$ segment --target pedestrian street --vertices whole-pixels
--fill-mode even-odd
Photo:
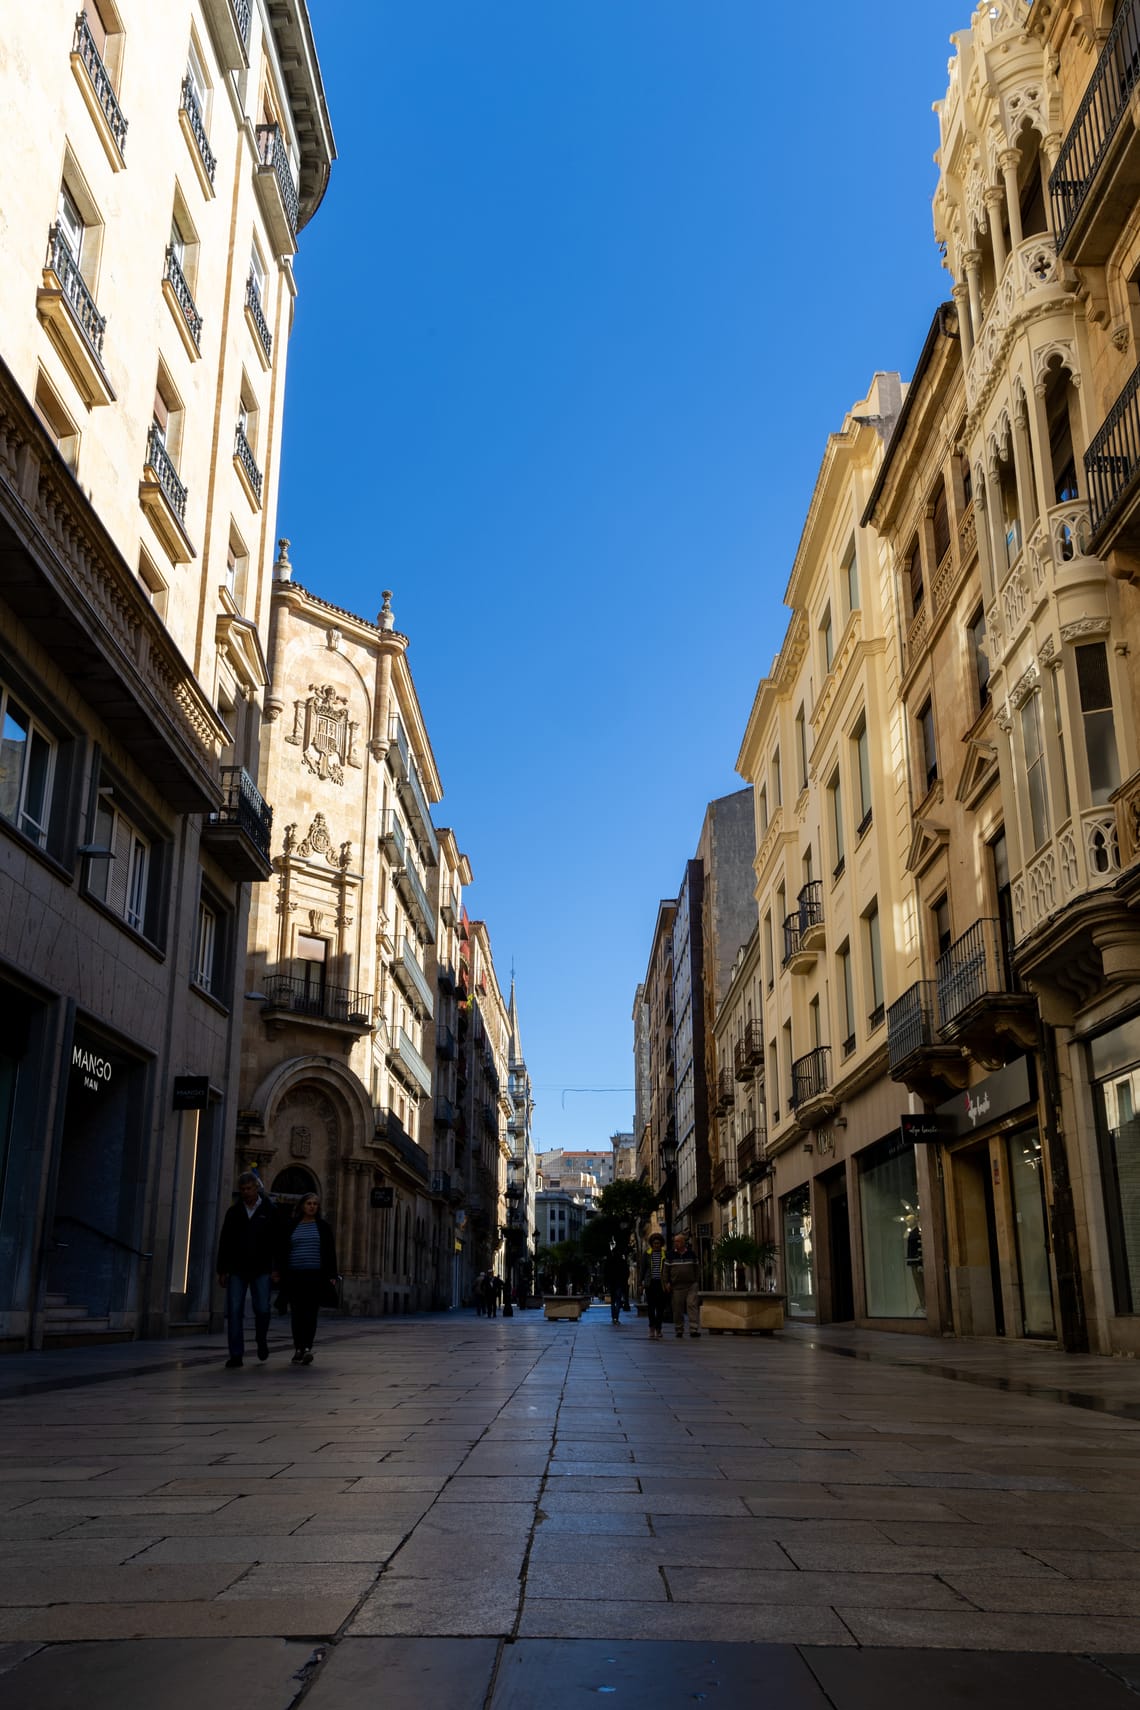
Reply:
[[[312,1367],[293,1366],[275,1321],[269,1362],[226,1371],[221,1337],[14,1356],[0,1366],[0,1709],[167,1710],[363,1710],[363,1706],[563,1710],[606,1694],[617,1706],[710,1704],[848,1710],[913,1699],[928,1710],[957,1705],[1134,1706],[1140,1683],[1140,1401],[1135,1365],[1038,1348],[802,1327],[772,1339],[720,1337],[650,1342],[644,1322],[595,1305],[579,1323],[549,1323],[532,1311],[487,1321],[470,1313],[372,1320],[323,1319]]]

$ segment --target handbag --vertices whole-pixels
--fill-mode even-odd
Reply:
[[[340,1304],[340,1278],[329,1278],[323,1284],[319,1303],[322,1308],[337,1308]]]

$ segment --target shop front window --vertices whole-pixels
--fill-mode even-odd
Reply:
[[[817,1311],[814,1284],[814,1260],[809,1188],[805,1185],[786,1196],[781,1203],[783,1228],[785,1298],[788,1318],[815,1319]]]
[[[867,1311],[868,1317],[887,1318],[926,1317],[924,1271],[914,1149],[893,1137],[874,1146],[860,1162],[860,1195]]]
[[[1090,1046],[1095,1087],[1102,1179],[1115,1304],[1117,1314],[1140,1312],[1140,1115],[1140,1015],[1094,1040]]]

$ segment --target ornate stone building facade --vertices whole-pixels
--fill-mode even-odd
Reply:
[[[262,784],[278,805],[271,880],[259,891],[251,916],[247,957],[247,1026],[243,1045],[238,1164],[257,1163],[269,1189],[283,1199],[316,1189],[336,1233],[347,1310],[364,1313],[399,1312],[453,1304],[454,1213],[450,1175],[435,1149],[433,1096],[438,984],[430,979],[431,953],[459,919],[458,878],[464,864],[449,840],[444,889],[439,884],[440,843],[430,812],[442,791],[407,660],[408,639],[395,630],[388,593],[375,625],[314,597],[296,580],[283,542],[274,578]]]
[[[279,455],[298,233],[319,207],[335,152],[307,9],[183,0],[161,7],[48,1],[9,20],[0,83],[13,138],[0,199],[6,258],[0,281],[0,528],[4,566],[0,599],[0,1005],[4,1020],[0,1065],[0,1344],[18,1346],[202,1327],[211,1316],[217,1213],[230,1196],[248,888],[268,875],[270,811],[256,784]]]

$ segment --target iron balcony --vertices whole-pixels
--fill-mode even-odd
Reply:
[[[272,809],[264,800],[250,775],[240,766],[221,767],[222,806],[209,815],[203,826],[203,842],[231,877],[241,880],[261,881],[269,877],[272,870],[271,857]]]

